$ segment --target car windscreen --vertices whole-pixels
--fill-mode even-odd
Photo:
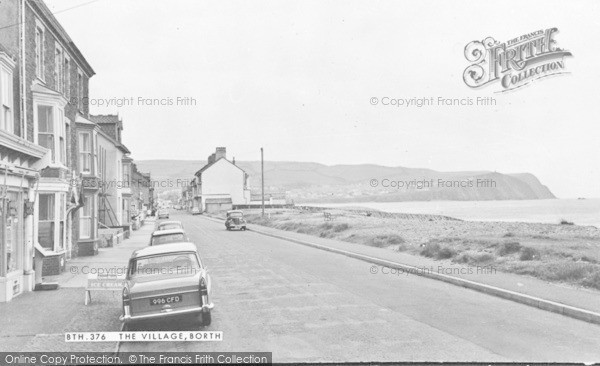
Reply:
[[[186,241],[185,235],[182,233],[174,233],[172,234],[168,234],[157,236],[152,237],[152,245],[167,244],[165,243],[181,242]]]
[[[234,213],[231,213],[227,215],[231,218],[242,218],[243,216],[243,214],[238,212]]]
[[[180,253],[172,253],[161,255],[142,257],[134,259],[130,262],[129,273],[129,278],[148,278],[156,276],[164,277],[196,275],[201,269],[196,254],[182,252]]]

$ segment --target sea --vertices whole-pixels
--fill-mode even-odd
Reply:
[[[307,206],[328,207],[334,208],[341,207],[361,207],[388,212],[399,213],[433,214],[447,216],[470,221],[496,221],[542,223],[552,223],[557,224],[563,219],[578,225],[600,227],[600,199],[593,199],[560,199],[526,200],[476,201],[428,201],[406,202],[364,202],[334,203],[314,203],[302,204]]]

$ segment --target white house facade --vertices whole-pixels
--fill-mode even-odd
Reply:
[[[195,174],[194,185],[194,194],[193,207],[198,208],[202,212],[212,212],[230,209],[237,205],[246,205],[250,203],[251,195],[249,187],[249,177],[247,173],[233,162],[226,158],[226,147],[218,147],[215,153],[208,156],[208,163]]]

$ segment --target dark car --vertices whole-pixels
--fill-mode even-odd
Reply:
[[[209,299],[211,288],[211,281],[207,269],[202,263],[195,244],[191,243],[173,243],[152,247],[148,247],[134,251],[129,261],[127,274],[122,295],[122,305],[123,313],[120,317],[121,321],[127,323],[178,316],[192,317],[202,325],[207,326],[211,324],[211,311],[214,306]]]
[[[243,212],[238,210],[233,210],[231,211],[227,211],[227,213],[225,225],[227,230],[231,230],[235,229],[242,230],[247,230],[246,224],[246,220],[244,218]]]

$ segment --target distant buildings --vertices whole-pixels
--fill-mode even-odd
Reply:
[[[140,221],[144,219],[148,210],[154,208],[154,189],[150,174],[140,172],[137,168],[136,164],[132,164],[132,203],[131,201],[133,223],[137,228],[140,224]]]
[[[89,80],[95,73],[75,44],[44,3],[39,0],[9,0],[0,2],[0,302],[9,301],[23,292],[30,291],[42,280],[42,276],[57,274],[64,270],[66,261],[75,256],[96,254],[99,243],[99,230],[110,221],[109,215],[116,217],[114,226],[130,228],[133,202],[131,186],[131,160],[128,149],[121,143],[120,133],[123,123],[115,116],[90,116],[88,108]],[[112,186],[121,186],[109,195],[105,192]],[[107,198],[114,201],[114,205],[104,204]]]
[[[232,160],[227,160],[225,147],[217,147],[215,152],[208,157],[207,164],[196,172],[189,185],[182,188],[180,204],[182,208],[194,213],[211,212],[221,211],[239,208],[261,207],[263,200],[262,192],[251,191],[249,181],[249,175]],[[269,207],[281,207],[291,204],[286,192],[265,192],[264,199],[265,205]]]

